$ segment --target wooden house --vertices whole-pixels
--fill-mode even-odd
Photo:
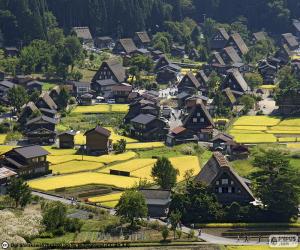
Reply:
[[[224,89],[223,89],[222,93],[225,98],[225,102],[224,104],[228,107],[230,107],[230,109],[234,109],[232,108],[237,104],[237,100],[234,93],[232,91],[229,87]]]
[[[177,87],[178,89],[178,93],[185,92],[191,94],[197,94],[200,89],[200,84],[199,82],[192,72],[190,71],[185,75],[179,83]]]
[[[40,95],[38,99],[35,103],[36,107],[40,109],[41,108],[43,108],[57,110],[58,108],[56,104],[47,92],[45,92]]]
[[[167,190],[149,189],[140,189],[139,192],[141,192],[145,199],[148,210],[148,216],[153,218],[157,218],[166,217],[168,213],[169,203],[170,205],[171,199],[171,191]]]
[[[18,121],[22,126],[26,124],[28,120],[32,119],[33,118],[35,114],[39,114],[41,113],[34,103],[32,102],[28,102],[27,104],[22,107],[22,110],[19,117]]]
[[[225,65],[225,63],[222,57],[220,52],[213,52],[211,56],[209,61],[211,65],[212,64],[216,64]]]
[[[94,44],[96,48],[101,49],[109,49],[113,47],[113,39],[111,37],[107,36],[103,36],[101,37],[96,37],[94,40]]]
[[[210,44],[212,50],[219,50],[223,49],[226,45],[229,38],[229,36],[227,32],[224,28],[218,28],[213,36],[211,41]]]
[[[258,69],[258,70],[260,74],[263,78],[265,84],[274,84],[276,80],[276,76],[278,69],[279,68],[271,64],[266,60],[263,61],[259,62]]]
[[[51,144],[55,142],[56,133],[55,131],[55,127],[57,123],[57,120],[44,115],[40,115],[40,116],[35,117],[27,121],[25,125],[25,134],[28,139],[29,142],[33,144]]]
[[[33,91],[37,91],[41,93],[42,91],[43,83],[38,81],[33,80],[35,81],[31,81],[26,84],[26,90],[30,93],[35,92]]]
[[[59,146],[59,148],[63,148],[66,149],[70,148],[74,148],[75,145],[74,138],[76,134],[76,131],[70,130],[71,131],[66,131],[58,134]]]
[[[21,74],[14,76],[12,80],[12,82],[14,82],[16,84],[21,85],[25,88],[26,88],[26,84],[34,80],[30,75],[19,75]]]
[[[173,146],[185,143],[198,143],[199,138],[197,136],[193,131],[185,128],[186,127],[180,126],[172,129],[171,129],[166,138],[166,145],[171,146]]]
[[[165,53],[159,50],[152,50],[151,53],[152,58],[155,62],[155,60],[160,60],[158,59],[164,55],[164,54]]]
[[[134,42],[138,48],[146,48],[150,46],[151,40],[147,32],[146,31],[142,31],[140,32],[136,32],[133,39]]]
[[[116,102],[117,103],[127,103],[129,102],[128,99],[129,94],[132,92],[132,85],[125,83],[119,83],[119,84],[112,86],[111,94],[111,98],[113,98]]]
[[[229,163],[223,154],[219,152],[214,152],[212,157],[210,159],[201,170],[199,174],[196,176],[195,181],[203,184],[209,187],[216,196],[219,202],[224,205],[229,205],[234,202],[237,202],[241,204],[246,204],[255,200],[254,196],[250,188],[250,181],[238,175],[231,167]]]
[[[227,46],[229,47],[225,47],[221,52],[221,56],[225,64],[230,65],[230,64],[242,62],[242,60],[241,58],[237,52],[232,46]]]
[[[248,53],[249,50],[243,39],[240,35],[239,33],[233,33],[229,38],[226,45],[227,47],[229,46],[233,47],[240,57],[241,57]]]
[[[90,31],[89,27],[73,27],[72,29],[72,33],[73,31],[79,39],[81,41],[84,43],[89,44],[93,44],[93,38]]]
[[[118,84],[119,83],[123,83],[126,79],[126,74],[125,69],[120,62],[119,62],[115,60],[110,60],[108,61],[104,61],[101,65],[99,69],[92,79],[91,88],[96,94],[104,95],[105,93],[110,92],[112,91],[112,87]]]
[[[213,143],[212,147],[213,151],[220,151],[226,150],[226,144],[233,142],[233,137],[227,134],[223,133],[220,133],[213,137],[214,138],[210,141]]]
[[[133,40],[134,39],[129,38],[125,38],[123,39],[119,39],[116,43],[114,48],[113,49],[113,53],[117,54],[126,55],[132,55],[136,52],[137,48]]]
[[[98,155],[107,154],[109,151],[111,147],[111,142],[110,138],[111,132],[108,130],[98,125],[96,127],[92,129],[85,132],[84,136],[86,136],[86,149],[88,154],[94,154]]]
[[[222,83],[222,90],[229,88],[233,91],[243,93],[241,94],[250,93],[251,90],[241,73],[236,69],[231,69],[227,71],[228,73]]]
[[[282,45],[287,45],[289,50],[291,51],[295,50],[299,48],[299,42],[298,42],[296,37],[291,33],[286,33],[281,35],[281,45],[284,46]]]
[[[167,124],[162,120],[153,115],[149,114],[142,114],[142,113],[131,119],[130,124],[131,125],[130,130],[131,136],[141,141],[164,141],[168,132]]]
[[[49,168],[49,163],[47,160],[47,156],[50,153],[40,146],[36,145],[31,146],[27,146],[14,148],[7,152],[3,154],[1,158],[1,165],[12,170],[19,175],[17,177],[29,178],[41,176],[50,173]]]
[[[156,81],[160,84],[172,83],[176,83],[178,79],[178,77],[181,71],[181,67],[172,63],[164,56],[162,56],[157,62],[155,66],[156,77]]]
[[[171,48],[171,54],[173,57],[177,57],[182,58],[185,56],[185,47],[183,46],[177,45],[173,45]]]
[[[296,116],[300,115],[300,89],[292,89],[288,91],[282,96],[279,97],[281,98],[278,98],[276,105],[279,106],[279,113],[283,116],[288,116],[293,117],[291,116]]]
[[[93,99],[93,95],[89,93],[84,93],[86,94],[82,94],[79,99],[79,103],[80,105],[84,105],[89,106],[93,104],[92,99]]]
[[[296,34],[297,38],[300,39],[300,21],[296,19],[294,19],[293,22],[293,26],[294,32],[292,33]]]
[[[10,184],[10,180],[15,177],[17,177],[17,173],[8,168],[4,167],[0,167],[0,195],[2,195],[6,194],[7,190],[7,186]]]
[[[201,60],[200,59],[199,54],[197,50],[194,48],[192,49],[191,49],[188,55],[189,59],[195,61]]]
[[[17,57],[19,54],[19,49],[16,47],[5,47],[4,50],[4,56],[7,57]]]
[[[279,60],[283,63],[282,64],[286,65],[290,61],[291,57],[293,54],[293,53],[287,44],[283,44],[276,53],[276,55],[275,53],[276,58],[281,59]]]
[[[0,81],[0,102],[6,104],[10,103],[8,101],[7,95],[9,90],[13,88],[15,85],[14,83],[6,80],[2,80],[4,81]]]
[[[197,137],[198,137],[200,141],[209,141],[212,139],[215,126],[215,125],[212,118],[203,102],[200,100],[198,100],[195,105],[188,110],[189,111],[184,114],[182,121],[183,127],[187,129],[192,130]]]
[[[207,75],[206,75],[204,70],[199,70],[195,76],[198,81],[200,84],[199,90],[201,91],[202,95],[205,95],[205,97],[208,93],[208,83],[209,79]]]
[[[69,81],[71,82],[67,82],[72,86],[72,95],[76,97],[79,97],[84,94],[92,92],[91,91],[91,83],[87,82],[75,81]]]

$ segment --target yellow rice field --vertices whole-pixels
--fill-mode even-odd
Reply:
[[[27,183],[31,188],[45,191],[58,189],[59,188],[65,188],[70,187],[81,186],[91,184],[98,184],[118,187],[123,188],[129,188],[134,186],[139,181],[137,178],[112,175],[100,173],[90,172],[83,173],[78,173],[65,175],[61,176],[57,176],[32,180]]]
[[[114,112],[118,113],[125,113],[128,111],[129,107],[127,104],[96,104],[98,105],[84,106],[78,106],[71,112],[74,113],[82,113],[80,114],[89,113],[110,113]]]
[[[119,200],[121,196],[124,193],[122,192],[117,192],[119,193],[115,193],[101,196],[97,196],[88,198],[88,201],[93,202],[101,203],[104,202]]]
[[[104,166],[104,164],[102,163],[86,161],[76,160],[72,160],[74,161],[70,161],[55,165],[51,165],[50,168],[53,172],[54,173],[58,173],[63,174],[79,172],[94,170],[100,168]]]
[[[96,162],[101,163],[108,164],[119,161],[124,161],[129,160],[135,157],[136,157],[136,153],[132,152],[133,151],[129,151],[124,153],[115,155],[110,154],[112,155],[93,156],[89,156],[83,155],[85,156],[79,155],[49,155],[48,158],[51,164],[58,164],[70,161],[78,160],[79,161],[84,160],[82,161]]]
[[[297,141],[297,137],[300,137],[300,122],[300,118],[291,118],[282,120],[282,119],[278,117],[258,116],[244,116],[237,119],[234,123],[229,133],[234,136],[236,141],[240,143],[247,143],[251,144],[260,143],[288,142],[293,142]],[[281,136],[284,135],[284,138]]]
[[[15,147],[8,145],[0,145],[0,154],[1,154],[5,153]]]
[[[6,134],[0,134],[0,144],[4,144],[6,136]]]
[[[100,171],[100,172],[109,173],[110,171],[110,169],[122,171],[133,172],[136,170],[141,169],[147,166],[150,166],[152,169],[152,167],[156,161],[156,159],[135,159],[127,161],[126,162],[114,165],[106,168]]]
[[[163,142],[146,142],[144,143],[131,143],[126,146],[126,149],[141,149],[156,148],[163,147],[165,146]]]

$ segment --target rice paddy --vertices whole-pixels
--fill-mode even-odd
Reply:
[[[300,141],[300,119],[298,118],[280,119],[279,117],[259,116],[244,116],[239,118],[234,123],[229,133],[234,136],[236,141],[240,143],[247,143],[251,144],[262,143],[272,143],[279,142],[283,143],[294,142]]]
[[[53,173],[58,174],[58,173],[63,174],[79,172],[88,171],[98,169],[104,166],[104,164],[102,163],[86,161],[76,160],[72,160],[74,161],[70,161],[55,165],[51,165],[50,168],[51,169]]]
[[[96,104],[98,105],[84,106],[78,106],[71,112],[74,113],[85,114],[89,113],[93,114],[100,113],[125,113],[128,111],[129,107],[127,104]]]

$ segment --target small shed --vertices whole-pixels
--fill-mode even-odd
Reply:
[[[92,129],[85,132],[84,136],[86,136],[86,147],[87,153],[91,154],[95,154],[99,155],[103,154],[107,154],[111,146],[111,140],[109,140],[111,133],[110,131],[98,125],[96,127]]]
[[[93,95],[89,93],[84,93],[86,94],[81,95],[80,100],[80,104],[83,105],[88,105],[86,106],[92,105],[92,101]]]
[[[70,148],[74,148],[75,143],[74,142],[74,138],[76,134],[76,131],[70,130],[68,131],[63,132],[59,134],[58,133],[59,144],[59,148],[63,148],[65,149]]]
[[[167,190],[151,189],[141,189],[140,191],[143,195],[146,201],[146,202],[148,209],[148,216],[156,218],[159,217],[166,217],[168,212],[169,205],[171,201],[171,191]]]

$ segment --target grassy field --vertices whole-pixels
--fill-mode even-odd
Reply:
[[[267,143],[284,142],[282,143],[295,142],[300,141],[300,119],[296,118],[282,119],[278,117],[258,116],[244,116],[237,119],[232,126],[229,132],[232,136],[234,136],[236,141],[242,143],[247,143],[251,144],[260,143]]]
[[[82,114],[89,113],[127,113],[129,108],[127,104],[97,104],[99,105],[85,106],[78,106],[73,110],[71,111],[74,113],[78,113]]]
[[[129,188],[133,186],[138,183],[139,179],[131,177],[127,177],[91,172],[87,172],[85,173],[78,173],[61,176],[57,176],[45,178],[38,179],[29,181],[28,183],[31,188],[45,191],[58,189],[59,188],[65,188],[70,187],[81,186],[91,184],[99,184],[107,186],[112,186],[122,188]]]
[[[63,174],[80,172],[93,170],[98,169],[104,166],[104,164],[102,163],[86,161],[76,160],[72,160],[74,161],[70,161],[55,165],[51,165],[50,168],[51,169],[53,173],[58,173]]]

